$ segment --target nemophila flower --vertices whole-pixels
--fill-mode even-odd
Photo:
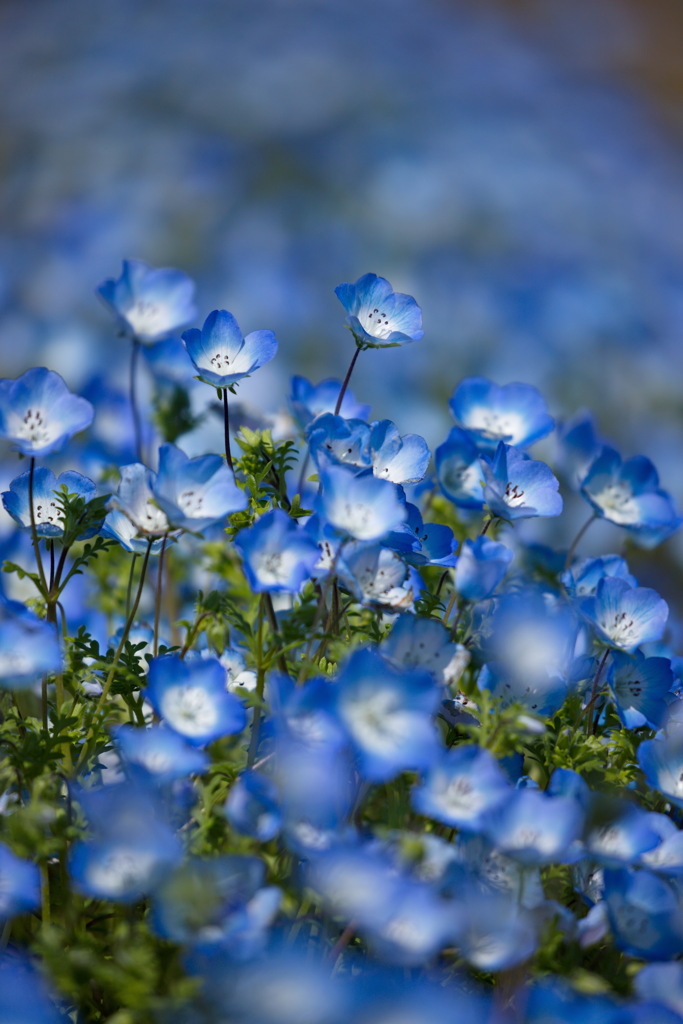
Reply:
[[[404,610],[412,606],[414,600],[421,587],[421,582],[417,574],[411,575],[409,567],[397,553],[376,543],[357,541],[346,544],[338,568],[339,580],[356,598],[360,603],[368,605],[376,604],[388,608]]]
[[[41,973],[37,970],[33,961],[25,954],[16,948],[0,958],[0,1024],[63,1024],[64,1016],[58,1010],[53,994],[49,990]]]
[[[316,509],[327,522],[340,532],[356,539],[370,541],[379,540],[387,533],[397,528],[407,517],[407,511],[395,485],[370,475],[356,476],[353,471],[344,467],[331,466],[320,473],[322,492],[316,499]]]
[[[255,592],[297,592],[309,577],[319,558],[319,550],[315,541],[283,510],[276,509],[261,516],[255,524],[239,533],[235,540],[235,545],[242,555],[244,572],[251,587]]]
[[[208,455],[190,459],[181,449],[171,444],[163,444],[159,450],[159,469],[156,478],[151,478],[150,482],[154,498],[167,517],[171,527],[199,533],[208,527],[223,520],[231,513],[245,509],[248,500],[246,495],[235,483],[232,473],[219,455]]]
[[[654,872],[670,878],[679,878],[683,876],[683,833],[666,814],[653,813],[648,814],[649,823],[653,831],[659,836],[660,842],[640,855],[639,863]]]
[[[200,380],[217,388],[229,387],[255,371],[273,358],[277,351],[277,340],[271,330],[259,330],[243,336],[233,315],[225,310],[214,310],[206,319],[201,330],[191,329],[184,332],[182,338]]]
[[[195,659],[188,662],[176,656],[166,656],[151,660],[147,682],[146,697],[167,726],[195,746],[202,746],[216,739],[241,732],[246,724],[246,713],[240,700],[226,689],[225,670],[217,659]]]
[[[484,503],[483,476],[478,450],[470,435],[464,430],[455,426],[450,432],[445,442],[435,449],[435,462],[438,483],[443,493],[458,507],[476,509],[482,508]]]
[[[573,417],[557,426],[557,464],[574,490],[579,490],[591,466],[604,447],[604,443],[598,438],[592,413],[581,411]]]
[[[238,832],[266,842],[274,838],[280,830],[282,816],[279,807],[278,791],[273,781],[266,775],[250,770],[241,774],[231,787],[225,807],[225,814],[232,827]]]
[[[140,770],[162,783],[184,778],[192,774],[202,774],[210,764],[207,755],[189,743],[178,734],[162,726],[154,725],[147,728],[139,728],[131,725],[124,724],[112,727],[112,735],[116,746],[125,764],[134,770]]]
[[[509,520],[540,516],[557,516],[562,512],[563,501],[559,491],[559,483],[548,466],[501,442],[491,460],[481,460],[484,479],[484,501],[493,515]]]
[[[108,503],[111,511],[105,519],[103,533],[114,537],[128,550],[143,553],[147,547],[147,540],[151,537],[162,536],[170,530],[169,519],[156,502],[152,488],[157,475],[139,462],[120,467],[120,484]],[[119,517],[123,515],[133,527],[132,532]]]
[[[435,523],[424,523],[418,507],[407,501],[406,506],[407,518],[398,531],[391,533],[385,540],[385,544],[398,552],[411,564],[416,566],[435,565],[450,567],[455,565],[457,544],[452,529],[446,525]]]
[[[667,1006],[683,1018],[683,964],[679,960],[675,962],[646,964],[637,974],[634,980],[634,987],[636,992],[641,999]]]
[[[500,600],[490,621],[490,634],[485,640],[483,653],[488,663],[478,678],[479,689],[489,689],[502,700],[504,707],[518,700],[538,715],[549,715],[559,708],[567,692],[573,665],[578,624],[570,609],[564,605],[550,601],[542,592],[529,589],[518,592],[506,594]]]
[[[179,867],[159,886],[153,896],[151,918],[153,929],[163,937],[174,942],[210,948],[219,944],[241,959],[250,959],[260,951],[268,936],[268,929],[278,911],[282,895],[281,890],[273,886],[265,887],[265,865],[257,857],[228,855],[205,860],[193,857]]]
[[[484,378],[472,377],[462,381],[455,390],[449,402],[450,409],[458,425],[468,432],[480,452],[493,454],[500,442],[519,448],[526,448],[553,430],[554,421],[548,412],[545,401],[537,389],[529,385],[516,383],[499,386]]]
[[[607,555],[599,557],[587,559],[575,565],[563,572],[560,578],[571,598],[579,598],[595,596],[600,579],[611,577],[623,579],[633,587],[637,586],[637,580],[629,571],[626,561],[618,555]]]
[[[503,894],[477,891],[473,886],[464,891],[457,903],[463,918],[456,944],[462,956],[472,966],[483,971],[500,971],[527,960],[535,951],[538,941],[537,929],[530,913],[523,908],[516,899]]]
[[[670,801],[683,808],[683,728],[677,725],[664,733],[659,732],[654,739],[642,742],[638,748],[638,761],[649,785],[664,795]]]
[[[347,313],[346,323],[360,347],[391,347],[419,340],[423,337],[421,309],[410,295],[393,292],[389,281],[369,272],[353,283],[342,283],[334,291]]]
[[[363,778],[374,781],[387,781],[404,770],[425,768],[433,761],[438,749],[437,735],[432,718],[442,694],[430,674],[416,670],[397,672],[375,651],[364,650],[353,652],[337,679],[334,692],[336,714],[353,744]]]
[[[40,904],[40,873],[36,864],[15,855],[5,844],[0,843],[0,922],[4,923],[16,915],[36,909]]]
[[[492,810],[485,823],[485,830],[488,837],[499,849],[526,864],[542,864],[573,859],[571,847],[581,833],[584,819],[583,811],[576,800],[560,796],[552,796],[534,789],[517,789],[510,794],[508,799]]]
[[[0,380],[0,436],[11,442],[19,452],[28,457],[41,457],[60,451],[72,436],[90,426],[94,416],[93,406],[86,400],[70,392],[61,376],[45,368],[33,368],[15,380],[7,379]]]
[[[461,745],[447,751],[429,769],[422,783],[412,791],[412,804],[418,812],[450,826],[472,831],[480,830],[487,814],[510,796],[512,787],[495,758],[486,750],[474,745]]]
[[[370,444],[373,472],[375,476],[396,483],[415,483],[422,480],[427,470],[431,455],[426,441],[417,434],[400,435],[396,426],[390,420],[382,420],[372,424]]]
[[[304,377],[294,376],[291,382],[290,403],[296,424],[303,433],[312,420],[326,413],[334,413],[342,382],[334,379],[328,379],[315,386]],[[370,406],[358,403],[351,391],[346,389],[339,412],[340,417],[349,420],[354,419],[365,421],[370,413]]]
[[[150,892],[181,859],[182,853],[179,841],[169,822],[166,809],[155,790],[141,780],[131,780],[91,790],[81,790],[77,795],[88,819],[91,838],[74,844],[68,868],[75,886],[83,894],[98,898],[127,903],[134,902]]]
[[[298,742],[287,736],[280,736],[277,741],[275,767],[279,795],[279,804],[282,815],[282,841],[293,852],[302,857],[313,858],[343,842],[357,841],[357,834],[349,820],[359,795],[359,783],[347,749],[336,747],[328,748],[321,743]]]
[[[660,835],[649,813],[637,806],[624,801],[602,799],[594,796],[593,806],[589,808],[589,818],[584,840],[587,856],[604,867],[617,867],[634,863],[646,852],[652,850],[660,844]]]
[[[134,338],[143,343],[149,343],[165,337],[192,320],[196,314],[194,300],[195,283],[184,273],[173,268],[153,268],[138,260],[124,260],[121,276],[117,279],[107,279],[97,288],[97,292],[115,314],[121,327]]]
[[[672,884],[644,870],[635,871],[631,869],[622,868],[605,871],[605,899],[612,932],[617,948],[634,957],[646,960],[656,960],[669,959],[683,953],[683,931],[681,927],[681,902],[679,894]]]
[[[396,619],[389,635],[378,648],[380,654],[398,668],[418,669],[430,672],[437,678],[443,678],[444,673],[461,646],[451,641],[449,632],[439,620],[411,614],[401,614]]]
[[[631,652],[644,643],[661,639],[665,629],[669,611],[667,603],[651,588],[631,587],[626,580],[616,578],[604,578],[598,584],[595,597],[586,598],[580,604],[581,612],[594,628],[598,638],[612,647]]]
[[[312,678],[302,685],[296,685],[289,676],[276,673],[269,678],[268,689],[271,721],[277,741],[281,740],[286,744],[302,745],[321,749],[328,752],[341,748],[347,742],[344,730],[334,713],[334,687],[327,678]]]
[[[513,557],[513,552],[503,544],[492,540],[484,536],[480,536],[474,541],[465,539],[460,551],[455,570],[455,587],[461,597],[468,601],[476,602],[488,598],[503,579]]]
[[[604,446],[599,455],[592,464],[582,484],[581,492],[599,516],[634,533],[636,540],[641,533],[647,545],[649,536],[667,535],[675,530],[680,523],[672,499],[668,493],[660,488],[658,474],[652,462],[644,456],[636,456],[623,463],[618,451]]]
[[[612,665],[607,678],[620,720],[628,728],[636,728],[646,725],[656,730],[662,726],[668,710],[667,696],[673,688],[675,680],[670,660],[666,658],[654,657],[648,658],[639,650],[631,656],[615,650],[612,656]]]
[[[39,467],[34,470],[33,478],[33,519],[38,537],[53,538],[63,536],[64,530],[63,504],[57,497],[57,492],[72,494],[81,498],[87,503],[95,497],[97,487],[93,481],[79,473],[71,471],[63,472],[57,479],[50,469]],[[26,472],[13,480],[10,484],[9,490],[2,493],[3,506],[23,530],[31,530],[32,526],[29,498],[29,483],[30,473]],[[88,532],[90,537],[97,531],[97,527]],[[80,535],[84,540],[85,534]]]
[[[61,671],[63,666],[63,654],[54,625],[38,618],[22,604],[8,600],[0,593],[0,687],[11,689],[29,689],[44,676]]]
[[[370,470],[372,466],[370,447],[370,439],[371,429],[369,424],[359,419],[347,419],[331,413],[324,413],[311,422],[306,432],[311,457],[319,468],[323,468],[330,463],[347,465],[363,470]]]
[[[460,870],[451,871],[444,881],[447,889],[459,897],[464,888],[474,887],[488,893],[513,897],[520,907],[532,909],[539,907],[545,899],[539,866],[527,865],[503,852],[483,835],[463,830],[455,840],[456,865]]]
[[[583,1024],[625,1024],[626,1019],[631,1023],[631,1018],[621,1005],[605,995],[586,994],[576,990],[560,979],[552,978],[531,986],[525,991],[526,1000],[524,1016],[525,1024],[572,1024],[579,1021]]]

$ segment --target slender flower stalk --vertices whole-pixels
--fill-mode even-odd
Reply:
[[[159,636],[159,627],[163,586],[163,578],[166,548],[168,537],[168,532],[163,535],[159,556],[156,585],[155,598],[155,614],[154,618],[153,651],[154,657],[158,656]]]
[[[335,416],[339,414],[343,401],[345,393],[349,384],[355,365],[361,350],[361,347],[357,345],[341,387],[334,411]]]
[[[593,513],[581,527],[571,544],[568,550],[564,565],[565,570],[570,567],[576,550],[580,542],[590,526],[598,517],[597,513]]]
[[[226,462],[235,477],[235,472],[231,453],[230,442],[229,419],[228,387],[222,389],[222,393],[224,420],[224,430],[225,454]]]

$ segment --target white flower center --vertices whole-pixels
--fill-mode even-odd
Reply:
[[[185,515],[189,517],[200,517],[204,511],[203,500],[204,502],[204,494],[193,489],[189,489],[181,492],[178,496],[177,501],[178,506]]]
[[[14,436],[21,439],[26,440],[39,447],[49,443],[55,435],[54,425],[50,425],[49,418],[45,412],[38,408],[32,407],[27,409],[22,417],[15,417]]]
[[[364,330],[369,334],[380,339],[385,339],[394,331],[390,324],[389,317],[387,313],[378,307],[376,307],[371,310],[367,310],[359,316],[359,321]]]
[[[618,524],[626,525],[638,522],[641,517],[639,510],[631,489],[628,485],[622,482],[615,482],[610,484],[597,494],[593,494],[593,499],[603,510],[610,520]]]
[[[199,737],[211,731],[218,720],[218,713],[213,699],[203,687],[188,685],[171,687],[166,692],[161,701],[161,713],[170,726],[183,735]]]
[[[126,312],[125,317],[135,335],[141,337],[152,336],[165,330],[167,326],[166,310],[162,305],[138,298],[130,309]]]
[[[90,883],[97,891],[115,897],[132,889],[145,889],[157,859],[153,853],[123,846],[115,848],[91,861],[88,874]]]

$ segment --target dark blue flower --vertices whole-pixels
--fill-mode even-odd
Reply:
[[[4,923],[14,916],[37,908],[40,904],[40,873],[38,867],[33,863],[17,856],[4,844],[0,842],[0,922]]]
[[[39,457],[60,451],[72,436],[91,425],[94,415],[94,409],[88,401],[71,393],[62,378],[56,373],[41,367],[29,370],[16,380],[6,379],[0,380],[0,436],[14,444],[17,450],[27,457]]]
[[[631,655],[616,651],[612,655],[613,663],[608,678],[609,686],[621,721],[629,728],[636,728],[647,725],[654,729],[660,728],[664,721],[668,708],[667,696],[673,688],[675,681],[670,660],[662,657],[646,657],[640,650]]]
[[[347,312],[346,322],[360,347],[390,347],[418,340],[423,337],[421,309],[412,297],[401,293],[395,293],[387,280],[369,272],[360,278],[354,284],[344,283],[335,288],[335,293]]]
[[[255,371],[273,358],[277,351],[277,341],[272,331],[259,330],[243,336],[233,315],[225,310],[215,310],[207,317],[201,330],[191,329],[183,333],[182,339],[201,380],[217,388],[229,387]]]
[[[278,791],[274,783],[269,777],[254,771],[246,771],[239,776],[231,788],[225,807],[225,814],[232,827],[238,832],[266,842],[274,838],[279,832],[282,818],[279,807]]]
[[[472,377],[462,381],[455,390],[449,404],[457,423],[468,432],[480,452],[493,454],[500,441],[518,448],[526,448],[553,430],[554,421],[548,412],[545,401],[537,389],[529,385],[517,383],[499,386],[484,378]]]
[[[117,279],[107,279],[97,289],[97,293],[113,311],[123,329],[140,342],[149,343],[165,337],[192,320],[197,312],[194,303],[194,284],[188,276],[179,270],[168,268],[152,268],[138,260],[124,260],[121,276]]]
[[[42,676],[61,671],[63,666],[63,656],[55,628],[52,624],[40,619],[18,602],[9,601],[0,594],[0,686],[12,689],[26,689],[34,685]]]

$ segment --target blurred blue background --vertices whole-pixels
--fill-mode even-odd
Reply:
[[[665,486],[683,502],[683,475],[680,471],[683,308],[683,218],[681,121],[683,8],[663,0],[654,5],[614,0],[344,0],[12,0],[0,7],[0,165],[2,172],[0,239],[0,375],[14,376],[39,363],[60,371],[73,390],[84,390],[94,377],[124,388],[129,355],[93,291],[102,278],[118,276],[123,257],[186,270],[198,283],[199,324],[214,307],[229,308],[246,331],[273,328],[280,341],[280,357],[246,384],[240,394],[274,413],[285,405],[290,373],[342,377],[353,349],[333,287],[372,269],[417,298],[424,311],[425,340],[405,348],[363,354],[352,386],[382,416],[438,444],[451,425],[446,402],[460,378],[476,372],[502,383],[520,379],[540,386],[558,417],[592,407],[602,431],[629,455],[641,452],[654,458]],[[212,446],[204,434],[183,444],[193,454]]]

